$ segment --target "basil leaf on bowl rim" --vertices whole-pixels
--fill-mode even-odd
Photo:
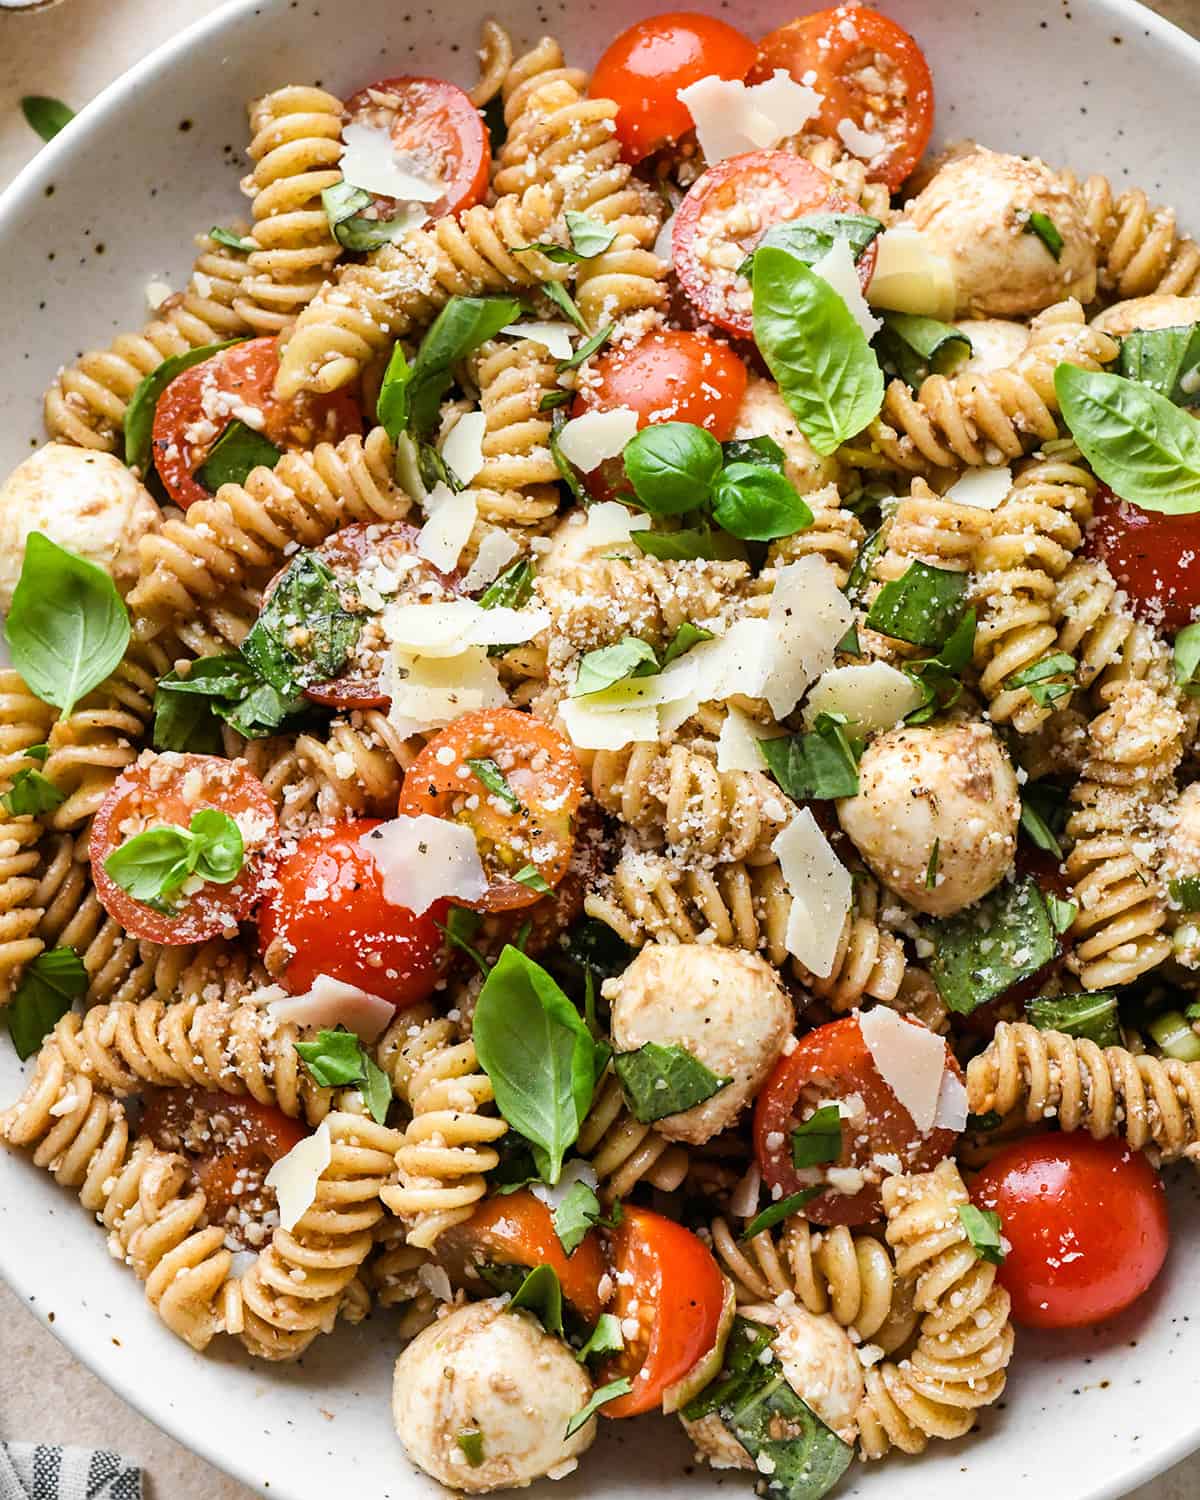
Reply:
[[[26,122],[44,142],[50,142],[75,116],[75,111],[60,100],[50,96],[28,95],[21,98],[20,106]]]

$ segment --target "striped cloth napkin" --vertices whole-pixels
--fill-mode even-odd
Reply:
[[[48,1445],[0,1442],[0,1500],[143,1500],[141,1470],[114,1452]]]

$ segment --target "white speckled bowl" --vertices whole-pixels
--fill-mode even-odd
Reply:
[[[59,363],[145,319],[145,283],[165,271],[180,279],[190,261],[191,236],[236,210],[247,98],[285,82],[318,80],[345,94],[372,78],[409,71],[444,73],[466,83],[473,75],[477,20],[493,7],[485,0],[426,5],[420,0],[238,0],[154,54],[90,105],[0,198],[0,325],[5,331],[7,373],[0,396],[0,470],[6,471],[40,441],[40,393]],[[385,1500],[434,1495],[437,1488],[410,1468],[392,1433],[389,1410],[392,1333],[387,1314],[320,1342],[298,1367],[253,1365],[220,1343],[203,1359],[170,1336],[145,1306],[140,1284],[105,1253],[102,1233],[73,1199],[21,1158],[0,1152],[0,1272],[67,1344],[127,1399],[182,1441],[268,1495],[303,1500],[350,1494]],[[886,7],[916,34],[929,54],[938,89],[940,138],[964,136],[1107,174],[1190,210],[1200,46],[1128,0],[888,0]],[[838,1494],[926,1500],[1053,1494],[1057,1500],[1101,1500],[1128,1490],[1200,1445],[1200,1327],[1192,1294],[1200,1275],[1200,1214],[1191,1177],[1172,1190],[1174,1250],[1155,1292],[1134,1313],[1106,1329],[1052,1338],[1020,1337],[1007,1399],[969,1440],[850,1474]],[[747,1479],[690,1472],[688,1446],[674,1423],[610,1423],[578,1474],[555,1488],[557,1500],[619,1487],[636,1500],[697,1494],[720,1484],[749,1496]],[[576,59],[592,61],[615,30],[656,7],[644,0],[513,0],[504,15],[521,42],[553,29]],[[723,10],[752,35],[792,17],[797,0],[748,0],[721,7],[700,0],[698,9]],[[0,1046],[0,1104],[19,1092],[22,1072],[7,1044]]]

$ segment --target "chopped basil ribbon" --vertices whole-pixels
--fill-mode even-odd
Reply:
[[[241,831],[232,816],[213,808],[202,808],[192,814],[188,830],[171,824],[151,826],[120,844],[105,858],[104,869],[113,881],[136,900],[162,911],[193,875],[216,884],[231,884],[243,869],[245,852]]]
[[[282,694],[290,695],[338,676],[355,646],[362,628],[363,616],[346,611],[342,602],[342,587],[331,570],[317,552],[303,551],[296,554],[262,606],[259,617],[241,645],[241,654],[259,676]]]
[[[201,658],[192,663],[186,677],[174,670],[158,680],[154,703],[153,745],[156,749],[218,754],[222,747],[220,720],[228,723],[246,739],[268,737],[311,706],[299,692],[286,695],[264,680],[241,654]]]
[[[1004,883],[975,905],[951,917],[930,924],[935,951],[929,964],[936,986],[950,1010],[966,1015],[1035,973],[1056,956],[1057,942],[1044,898],[1034,880],[1028,878]]]
[[[258,242],[250,235],[240,235],[233,231],[220,226],[213,226],[209,231],[208,237],[216,243],[228,248],[245,253],[256,251],[259,247]]]
[[[1037,1029],[1060,1032],[1067,1035],[1088,1040],[1101,1047],[1121,1046],[1122,1040],[1118,1017],[1117,995],[1112,992],[1087,992],[1075,994],[1031,999],[1024,1005],[1027,1018]]]
[[[923,702],[905,717],[905,722],[913,724],[925,723],[954,705],[963,691],[962,672],[972,658],[977,626],[975,609],[969,608],[935,656],[925,659],[910,661],[904,665],[905,674],[916,684],[923,696]]]
[[[905,313],[883,311],[883,326],[875,337],[874,344],[885,373],[895,375],[916,390],[930,374],[949,375],[972,355],[970,339],[957,328],[928,317]]]
[[[1038,706],[1046,707],[1071,693],[1075,685],[1076,660],[1068,654],[1060,652],[1052,654],[1009,676],[1005,683],[1007,689],[1025,688]]]
[[[1200,1061],[1200,1039],[1187,1018],[1177,1010],[1169,1010],[1147,1022],[1147,1031],[1165,1056],[1183,1062],[1191,1063]]]
[[[836,1102],[819,1107],[812,1116],[791,1132],[791,1154],[794,1167],[801,1169],[837,1161],[841,1155],[843,1142],[840,1111]]]
[[[884,227],[881,221],[866,214],[846,214],[814,213],[771,225],[758,242],[754,250],[737,269],[737,274],[752,278],[755,253],[763,247],[782,249],[807,266],[812,266],[824,258],[840,239],[849,243],[854,261],[858,261]]]
[[[37,133],[44,142],[50,142],[75,116],[75,111],[61,101],[49,96],[31,95],[22,97],[19,103],[27,124]]]
[[[522,804],[512,789],[496,761],[488,757],[469,758],[466,763],[476,777],[490,793],[498,797],[513,811],[519,810]]]
[[[965,614],[968,579],[966,574],[938,568],[914,560],[901,578],[885,583],[868,610],[866,621],[868,627],[888,636],[922,647],[936,649],[944,645]]]
[[[585,507],[589,504],[589,498],[583,483],[572,463],[562,452],[559,441],[560,435],[568,420],[566,412],[560,408],[553,413],[550,432],[547,440],[550,453],[561,478],[566,484],[571,494],[578,504]]]
[[[28,534],[20,575],[4,627],[13,665],[36,697],[59,708],[66,719],[78,702],[116,670],[124,655],[131,633],[128,613],[109,574],[97,565],[61,547],[38,530]]]
[[[398,341],[393,347],[376,400],[376,414],[378,422],[382,425],[393,443],[398,442],[406,430],[409,416],[409,388],[413,372],[403,347]]]
[[[580,366],[606,344],[615,330],[615,323],[610,323],[577,347],[571,356],[558,362],[556,366],[556,373],[563,374]],[[553,400],[552,405],[565,404],[565,400],[570,400],[571,392],[565,391],[561,393],[563,401]],[[557,398],[558,392],[548,393]],[[540,402],[539,409],[544,409],[544,405]]]
[[[723,456],[725,464],[745,463],[765,467],[783,472],[786,466],[786,457],[782,448],[773,438],[765,434],[746,439],[738,438],[725,441],[722,445]]]
[[[887,544],[887,526],[881,526],[866,538],[860,546],[843,590],[846,597],[854,604],[861,603],[871,579],[875,563]]]
[[[457,1434],[455,1440],[456,1444],[464,1454],[469,1465],[474,1468],[480,1467],[484,1461],[483,1433],[477,1429],[463,1431]]]
[[[577,1360],[581,1363],[596,1355],[619,1352],[625,1348],[619,1321],[612,1313],[602,1313],[599,1318],[587,1341],[577,1354]]]
[[[364,216],[360,212],[375,203],[375,195],[344,180],[321,191],[321,200],[334,238],[345,248],[354,252],[370,252],[395,241],[415,225],[412,216],[403,212],[390,219]]]
[[[610,248],[616,236],[616,229],[575,210],[567,210],[564,215],[570,241],[569,247],[550,242],[539,242],[528,245],[511,247],[514,253],[536,251],[553,263],[572,264],[593,258]]]
[[[869,424],[881,408],[884,392],[883,374],[863,332],[838,292],[787,251],[768,246],[755,251],[754,271],[753,328],[755,341],[799,427],[817,453],[825,457]]]
[[[1023,233],[1036,235],[1056,261],[1060,260],[1064,243],[1063,236],[1051,218],[1043,212],[1033,210],[1025,221]]]
[[[745,1240],[773,1227],[791,1215],[800,1211],[803,1206],[814,1197],[826,1191],[826,1184],[820,1183],[780,1199],[770,1204],[748,1222],[739,1238]]]
[[[552,890],[550,886],[532,863],[528,863],[513,874],[513,880],[540,894],[547,894]]]
[[[551,975],[512,945],[506,945],[480,990],[473,1019],[473,1036],[480,1063],[492,1083],[499,1112],[505,1121],[531,1143],[540,1173],[549,1183],[558,1182],[565,1152],[574,1142],[593,1098],[597,1074],[598,1050],[586,1025]]]
[[[578,308],[568,292],[558,281],[542,282],[539,289],[584,335],[590,335],[591,331]]]
[[[928,860],[924,881],[925,890],[936,890],[940,847],[940,838],[935,838]]]
[[[1175,683],[1189,696],[1200,696],[1200,623],[1195,623],[1180,630],[1175,638],[1173,646],[1173,668]]]
[[[770,772],[784,793],[795,802],[855,796],[859,790],[858,751],[845,734],[845,716],[823,713],[815,719],[813,730],[807,733],[758,740],[758,747]]]
[[[1189,407],[1200,402],[1200,322],[1186,326],[1134,331],[1122,338],[1116,370],[1120,375],[1149,387],[1178,406]]]
[[[576,1180],[569,1188],[552,1214],[553,1227],[565,1253],[569,1256],[576,1250],[587,1234],[602,1217],[602,1210],[594,1189],[586,1181]]]
[[[636,1050],[614,1054],[613,1065],[634,1115],[640,1123],[647,1124],[690,1109],[706,1101],[732,1081],[729,1077],[718,1077],[690,1052],[677,1044],[665,1045],[649,1042]]]
[[[1183,910],[1189,912],[1200,911],[1200,877],[1191,876],[1169,879],[1168,888],[1171,900]]]
[[[970,1203],[958,1206],[958,1215],[962,1226],[974,1251],[979,1258],[995,1265],[1003,1264],[1005,1256],[1002,1244],[1000,1215],[991,1210],[982,1210]]]
[[[71,1008],[73,1000],[84,994],[88,988],[89,977],[79,956],[71,947],[59,947],[39,953],[25,970],[5,1011],[14,1048],[22,1062],[39,1050],[45,1037]]]
[[[1020,827],[1035,846],[1061,860],[1063,852],[1057,836],[1064,829],[1067,813],[1067,794],[1065,789],[1048,782],[1030,782],[1021,790],[1022,801]]]
[[[724,1406],[739,1393],[769,1377],[764,1372],[769,1368],[762,1364],[762,1358],[777,1336],[774,1329],[739,1315],[735,1316],[725,1347],[721,1369],[709,1384],[682,1407],[682,1416],[689,1421],[697,1421]],[[811,1192],[825,1191],[820,1186]]]
[[[381,1125],[385,1123],[392,1096],[392,1087],[389,1075],[375,1063],[359,1037],[354,1033],[340,1027],[335,1029],[321,1029],[313,1042],[295,1042],[295,1050],[319,1087],[335,1087],[357,1084],[362,1098],[375,1122]]]
[[[539,401],[538,409],[541,413],[567,404],[572,398],[574,393],[570,390],[564,389],[557,389],[543,394]]]
[[[534,571],[529,559],[522,559],[509,566],[480,596],[478,602],[483,609],[499,607],[518,609],[528,602],[532,594]]]
[[[601,980],[620,975],[635,957],[635,951],[626,944],[604,923],[595,918],[583,917],[569,928],[563,940],[557,957],[572,969],[572,976],[594,976]]]
[[[1065,422],[1075,442],[1095,472],[1121,499],[1147,510],[1174,515],[1194,513],[1200,509],[1200,424],[1162,395],[1144,385],[1117,375],[1060,364],[1055,371],[1055,387]]]
[[[199,347],[165,359],[143,378],[134,391],[126,408],[123,424],[125,463],[145,476],[152,467],[152,430],[157,403],[163,391],[180,374],[244,340],[232,339],[223,342]]]
[[[714,638],[713,632],[685,621],[678,629],[661,656],[661,667],[664,668],[689,651],[693,646]]]
[[[41,773],[34,769],[26,767],[16,773],[10,790],[0,796],[0,803],[6,812],[14,816],[36,815],[54,810],[66,800],[66,795]]]
[[[261,434],[239,420],[234,420],[229,424],[213,446],[193,477],[214,495],[226,483],[244,484],[250,473],[258,467],[274,468],[283,455],[282,450]]]
[[[652,646],[638,637],[626,636],[616,644],[586,653],[579,661],[575,681],[570,690],[571,698],[602,691],[630,677],[652,675],[659,670],[657,656]]]
[[[1070,929],[1078,916],[1079,910],[1077,903],[1060,898],[1052,892],[1047,892],[1044,896],[1052,925],[1056,934],[1061,935]]]
[[[724,554],[720,548],[720,533],[713,533],[708,527],[668,532],[636,531],[633,535],[634,543],[643,554],[666,560],[715,559]]]
[[[513,1312],[522,1308],[531,1312],[538,1318],[547,1333],[563,1336],[563,1297],[561,1285],[557,1274],[550,1265],[540,1264],[532,1269],[524,1278],[509,1302],[507,1310]]]
[[[632,1380],[628,1377],[620,1377],[596,1389],[585,1405],[569,1419],[563,1438],[570,1438],[585,1425],[603,1405],[629,1393],[632,1389]]]

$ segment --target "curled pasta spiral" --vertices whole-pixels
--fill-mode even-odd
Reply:
[[[768,552],[766,575],[770,570],[810,555],[816,555],[825,559],[834,571],[837,588],[845,586],[866,535],[863,525],[853,513],[843,507],[836,485],[830,484],[804,497],[813,515],[813,526],[772,543]]]
[[[321,200],[322,191],[341,182],[343,103],[320,88],[290,84],[253,102],[250,108],[251,141],[247,151],[255,166],[243,186],[253,197],[251,239],[256,243],[246,262],[246,275],[233,306],[240,317],[259,334],[275,334],[289,324],[320,290],[341,253]]]
[[[38,900],[38,875],[39,857],[37,845],[41,830],[35,819],[26,816],[16,817],[0,811],[0,1008],[8,1002],[24,967],[42,951],[44,942],[38,931],[45,910]]]
[[[126,406],[140,381],[168,357],[245,334],[249,328],[235,306],[247,273],[247,257],[204,236],[198,242],[201,248],[185,292],[171,295],[159,308],[157,317],[138,333],[121,334],[107,350],[91,350],[60,371],[44,396],[44,419],[49,435],[79,446],[114,451],[121,445]]]
[[[1116,301],[1153,294],[1194,295],[1200,287],[1200,245],[1178,230],[1174,209],[1151,204],[1143,190],[1132,188],[1115,197],[1108,179],[1098,174],[1088,177],[1078,192],[1098,250],[1100,289]]]
[[[25,754],[28,749],[46,742],[51,727],[57,715],[56,710],[36,697],[14,669],[0,669],[0,783],[8,784],[18,771],[34,766],[35,762]]]
[[[1164,1159],[1200,1156],[1200,1064],[1133,1053],[1122,1047],[1099,1048],[1094,1042],[1022,1023],[1000,1023],[986,1049],[970,1061],[967,1070],[968,1101],[972,1113],[1022,1111],[1026,1122],[1041,1125],[1054,1116],[1063,1131],[1087,1130],[1097,1140],[1120,1134],[1135,1150],[1154,1146]]]
[[[961,504],[934,493],[922,478],[912,480],[910,493],[897,506],[888,530],[886,548],[875,565],[874,576],[882,582],[892,581],[903,576],[914,560],[949,571],[964,572],[971,570],[978,548],[991,533],[991,514],[980,507]]]
[[[946,1159],[931,1173],[889,1178],[883,1185],[887,1240],[894,1253],[897,1276],[915,1281],[914,1305],[920,1316],[916,1341],[909,1355],[899,1362],[886,1361],[866,1371],[866,1394],[858,1413],[860,1448],[865,1459],[881,1458],[894,1446],[909,1454],[922,1452],[930,1439],[960,1438],[974,1425],[976,1410],[997,1401],[1003,1392],[1014,1340],[1008,1293],[996,1282],[997,1268],[977,1255],[957,1212],[970,1201],[955,1162]]]
[[[688,1171],[688,1154],[683,1148],[668,1141],[649,1125],[639,1122],[628,1108],[618,1078],[610,1072],[597,1090],[590,1110],[580,1128],[576,1149],[596,1170],[603,1202],[610,1203],[626,1197],[637,1183],[644,1180],[663,1191],[672,1191],[680,1186]]]
[[[546,35],[529,51],[512,62],[505,75],[501,90],[506,127],[511,128],[525,109],[529,96],[547,84],[562,81],[581,91],[587,86],[588,76],[583,70],[567,67],[561,47],[555,38]],[[494,171],[501,165],[498,160],[494,165]]]
[[[468,94],[476,108],[481,108],[499,94],[513,67],[513,48],[511,38],[505,28],[491,18],[486,18],[481,25],[479,57],[479,78],[476,85]]]
[[[1171,682],[1170,652],[1151,627],[1135,619],[1126,606],[1126,600],[1104,562],[1080,556],[1071,563],[1059,582],[1055,603],[1059,623],[1056,649],[1076,657],[1076,677],[1082,687],[1094,687],[1101,702],[1110,702],[1119,683],[1128,680],[1147,680],[1159,691],[1167,690]]]
[[[532,339],[487,341],[471,359],[471,371],[480,391],[480,406],[487,422],[482,443],[484,465],[471,483],[483,521],[501,525],[537,525],[556,513],[559,501],[559,474],[549,447],[551,424],[549,413],[539,410],[542,397],[558,390],[556,364],[543,345]]]

